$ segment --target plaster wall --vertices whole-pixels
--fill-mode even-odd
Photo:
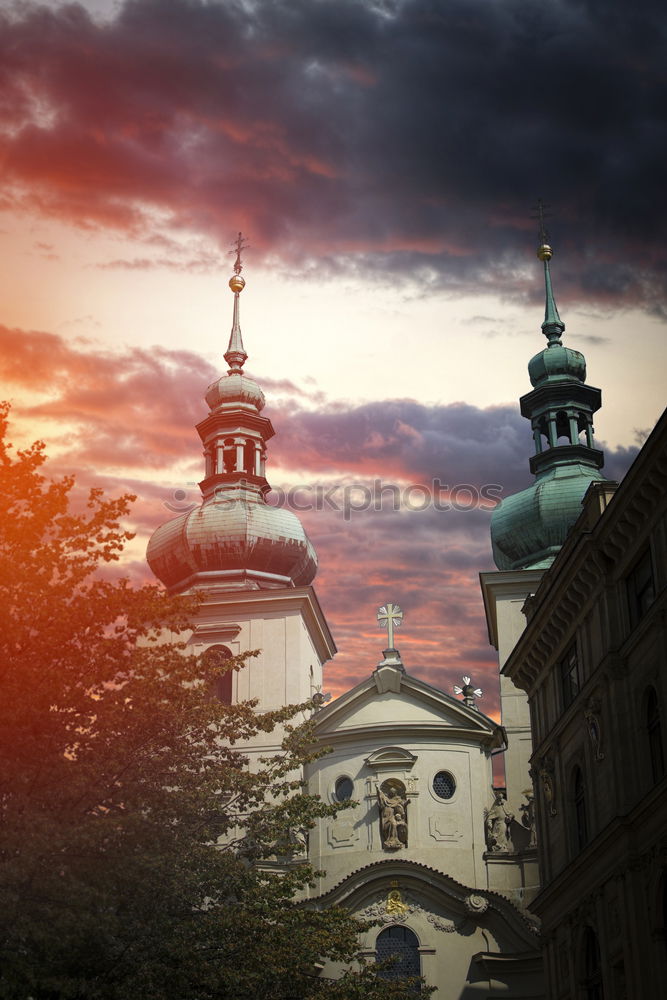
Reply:
[[[328,802],[334,802],[336,780],[345,775],[353,781],[355,806],[340,812],[337,818],[322,820],[310,838],[310,851],[314,864],[327,872],[317,889],[318,894],[326,891],[355,869],[394,856],[427,864],[469,886],[486,886],[483,854],[485,849],[484,830],[484,808],[492,803],[490,755],[473,744],[448,740],[445,728],[439,740],[416,734],[400,741],[400,748],[416,758],[411,765],[377,769],[366,762],[370,754],[384,746],[383,740],[372,734],[336,748],[331,754],[316,763],[309,775],[309,789]],[[389,777],[398,779],[405,785],[408,801],[408,847],[392,852],[383,848],[376,788]],[[449,800],[439,798],[433,790],[433,778],[444,769],[454,777],[457,789]]]

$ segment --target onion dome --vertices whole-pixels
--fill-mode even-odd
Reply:
[[[504,570],[548,568],[564,543],[570,529],[580,514],[583,498],[591,482],[604,480],[604,476],[596,469],[583,464],[567,461],[539,477],[528,489],[505,498],[493,512],[491,528],[494,560],[498,569]]]
[[[545,319],[541,328],[548,341],[548,347],[531,359],[528,368],[533,391],[522,397],[520,403],[522,415],[531,421],[536,452],[529,462],[535,481],[528,489],[503,499],[492,514],[491,531],[494,560],[498,568],[504,570],[545,568],[550,565],[580,513],[582,500],[591,482],[604,480],[601,470],[604,460],[603,452],[593,446],[593,415],[601,405],[601,391],[586,384],[586,364],[583,354],[563,346],[561,338],[565,327],[558,313],[552,287],[549,265],[553,252],[547,241],[543,223],[543,209],[539,203],[541,239],[537,254],[544,265],[546,294]]]
[[[313,579],[317,569],[317,556],[297,516],[287,509],[273,507],[263,502],[257,502],[240,489],[229,491],[224,498],[205,503],[159,527],[150,539],[147,556],[152,571],[170,590],[180,591],[199,586],[214,586],[225,589],[266,589],[308,585]]]
[[[244,247],[240,233],[236,246],[235,273],[229,283],[234,296],[233,325],[225,358],[230,370],[208,387],[205,397],[210,413],[197,427],[204,448],[205,476],[200,485],[203,503],[158,527],[148,543],[147,560],[153,572],[173,592],[212,587],[225,590],[282,588],[308,585],[316,575],[318,557],[297,516],[287,509],[274,507],[265,502],[270,487],[265,477],[266,443],[275,434],[270,421],[260,414],[266,401],[260,386],[243,372],[247,357],[242,340],[239,317],[239,296],[246,284],[241,275],[241,251]]]
[[[561,379],[566,380],[576,380],[584,384],[586,376],[586,364],[584,355],[580,352],[563,346],[558,343],[553,343],[532,358],[528,365],[529,376],[532,386],[539,386],[547,380]]]
[[[214,381],[207,389],[204,397],[211,411],[221,408],[246,408],[259,412],[264,408],[265,398],[261,389],[255,381],[244,374],[233,372]]]

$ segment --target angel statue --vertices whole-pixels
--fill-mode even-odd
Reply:
[[[387,850],[396,850],[407,846],[408,837],[407,814],[408,800],[404,797],[398,785],[390,785],[386,784],[382,787],[378,787],[377,792],[380,815],[381,836],[383,848]]]

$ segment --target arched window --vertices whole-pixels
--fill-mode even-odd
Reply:
[[[588,840],[588,828],[586,810],[586,800],[585,787],[582,772],[580,768],[576,766],[572,778],[574,813],[574,824],[575,844],[580,851],[586,844]]]
[[[584,933],[583,944],[583,983],[585,1000],[604,1000],[602,981],[600,954],[596,934],[589,926]]]
[[[378,974],[385,979],[396,979],[417,976],[421,975],[419,948],[419,943],[415,934],[407,927],[400,925],[394,925],[382,931],[378,936],[376,942],[376,961],[382,962],[392,957],[395,959],[394,964]],[[418,983],[412,990],[416,993],[420,992]]]
[[[217,644],[208,648],[202,655],[202,662],[212,674],[211,691],[214,697],[224,704],[232,704],[232,684],[233,670],[227,670],[223,672],[225,661],[231,658],[233,654],[229,648],[221,644]]]
[[[646,727],[653,782],[656,783],[661,780],[665,772],[659,700],[655,690],[652,686],[648,690],[646,698]]]

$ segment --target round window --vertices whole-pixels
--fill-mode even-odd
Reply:
[[[436,795],[440,798],[447,800],[453,797],[456,787],[456,783],[452,774],[446,771],[440,771],[435,776],[433,780],[433,789]]]
[[[334,798],[340,802],[351,798],[354,791],[354,786],[352,780],[346,776],[342,776],[337,779],[335,783]]]

